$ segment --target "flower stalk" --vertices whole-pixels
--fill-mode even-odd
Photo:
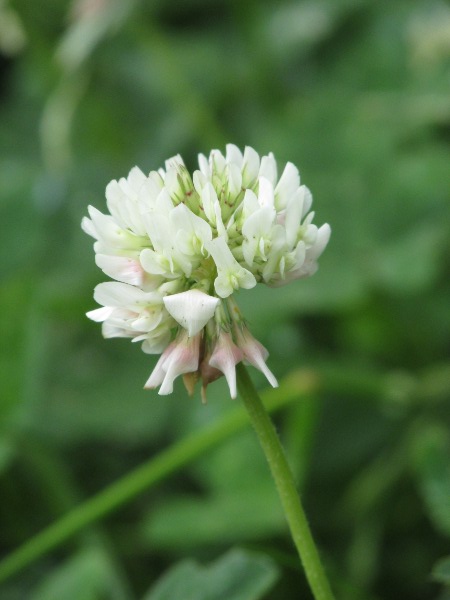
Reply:
[[[265,455],[275,482],[294,543],[296,547],[309,584],[316,600],[335,600],[323,567],[297,491],[293,475],[287,461],[286,456],[272,422],[247,372],[245,367],[242,363],[237,366],[237,380],[239,392]]]

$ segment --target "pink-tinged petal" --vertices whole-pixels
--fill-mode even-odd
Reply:
[[[140,287],[143,285],[144,271],[139,261],[138,260],[126,257],[101,254],[96,254],[95,261],[98,267],[107,275],[118,281]]]
[[[154,368],[149,378],[145,384],[143,389],[154,389],[160,385],[163,382],[166,372],[163,367],[163,366],[167,359],[173,351],[177,343],[172,342],[165,350],[161,355]]]
[[[226,378],[230,390],[230,394],[233,399],[237,396],[236,374],[235,365],[243,359],[243,353],[234,343],[230,334],[222,330],[219,335],[211,357],[209,360],[209,365],[223,372]]]
[[[148,389],[153,389],[160,385],[159,395],[165,395],[170,394],[173,390],[173,383],[176,377],[183,374],[197,371],[198,367],[201,335],[200,333],[190,339],[184,330],[180,336],[166,348],[156,365],[154,370],[143,388]]]
[[[240,349],[242,350],[245,360],[264,374],[272,387],[278,387],[278,383],[276,378],[267,366],[266,362],[265,362],[269,354],[266,348],[257,340],[253,337],[245,326],[242,328],[238,325],[235,329],[236,340]]]
[[[166,395],[172,393],[174,380],[180,375],[197,371],[199,362],[199,353],[201,333],[197,335],[177,344],[177,346],[165,362],[163,367],[166,371],[166,374],[159,390],[159,395]]]

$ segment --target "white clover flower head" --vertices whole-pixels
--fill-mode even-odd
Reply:
[[[172,393],[174,379],[181,374],[190,394],[199,378],[203,379],[202,398],[209,383],[224,374],[232,397],[236,396],[236,364],[243,360],[263,372],[271,385],[277,386],[277,380],[266,365],[268,352],[251,334],[232,294],[240,288],[249,289],[260,283],[277,287],[314,274],[318,266],[317,261],[327,245],[331,230],[327,223],[319,228],[313,224],[312,196],[308,188],[301,184],[298,169],[288,162],[279,178],[273,153],[260,158],[253,148],[246,147],[244,153],[230,143],[224,156],[219,150],[212,150],[208,158],[199,154],[199,168],[191,175],[179,155],[166,161],[165,167],[146,175],[135,166],[126,178],[110,182],[105,190],[109,214],[104,214],[91,206],[82,223],[83,230],[95,239],[94,247],[96,263],[105,274],[116,281],[101,283],[95,289],[94,298],[102,307],[87,313],[88,318],[101,323],[104,337],[129,337],[133,342],[141,341],[143,352],[162,355],[144,387],[153,388],[160,386],[159,394]]]

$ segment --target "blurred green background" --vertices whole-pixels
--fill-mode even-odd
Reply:
[[[82,501],[183,436],[219,419],[234,406],[222,380],[210,387],[208,406],[187,397],[180,381],[171,397],[141,390],[156,360],[123,340],[102,340],[100,328],[83,315],[95,307],[91,291],[105,277],[95,266],[91,240],[79,228],[89,203],[105,211],[104,189],[109,180],[125,176],[136,163],[146,172],[162,166],[165,159],[179,152],[193,169],[197,154],[232,143],[274,153],[281,167],[292,160],[315,196],[316,223],[330,222],[333,234],[316,277],[274,290],[259,287],[237,298],[255,334],[270,350],[269,366],[281,378],[299,367],[316,376],[320,386],[275,417],[337,596],[345,600],[442,600],[450,598],[450,335],[450,3],[439,0],[206,1],[44,0],[1,0],[0,5],[0,330],[0,549],[5,555]],[[232,438],[0,585],[1,600],[142,600],[203,600],[193,582],[203,590],[220,575],[251,578],[250,593],[205,596],[205,600],[310,599],[268,472],[252,431]],[[190,558],[205,566],[204,572],[191,563],[175,564]],[[266,387],[256,371],[251,374],[260,387]],[[165,583],[155,583],[172,567]]]

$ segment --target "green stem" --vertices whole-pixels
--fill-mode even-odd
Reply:
[[[83,503],[18,548],[0,562],[0,582],[9,578],[48,552],[54,549],[89,525],[101,519],[166,477],[173,473],[235,433],[245,428],[247,421],[245,413],[240,407],[231,411],[219,421],[188,436],[172,446]],[[278,390],[269,390],[265,395],[268,411],[275,411],[316,389],[319,383],[316,377],[307,372],[296,372],[284,381]]]
[[[243,364],[238,364],[237,369],[239,391],[266,457],[279,494],[290,529],[292,537],[298,551],[309,584],[316,600],[333,600],[333,595],[326,576],[303,509],[294,479],[278,436],[265,408]]]

